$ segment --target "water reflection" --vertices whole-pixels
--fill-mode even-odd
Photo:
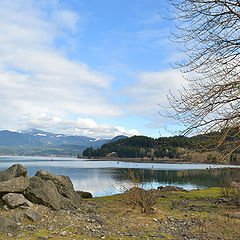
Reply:
[[[58,174],[70,176],[76,190],[90,191],[95,196],[100,196],[114,194],[119,192],[122,190],[122,186],[127,184],[128,174],[129,171],[134,171],[135,175],[141,177],[140,179],[146,188],[170,185],[180,186],[189,189],[203,188],[215,186],[220,186],[223,179],[240,173],[239,169],[221,169],[222,165],[192,164],[153,164],[148,164],[118,162],[91,161],[79,160],[71,158],[58,158],[36,157],[0,157],[0,170],[6,169],[15,163],[20,163],[29,169],[29,175],[33,176],[37,171],[41,169]]]

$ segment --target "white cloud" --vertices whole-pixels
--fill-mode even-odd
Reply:
[[[159,110],[159,105],[164,106],[168,105],[167,95],[170,89],[175,93],[182,88],[182,86],[185,82],[180,72],[175,70],[167,70],[169,71],[157,72],[143,72],[138,75],[137,79],[133,85],[124,90],[124,94],[131,97],[131,101],[126,106],[127,111],[133,113],[131,114],[136,114],[144,116],[154,116]]]
[[[106,138],[111,138],[118,135],[124,135],[129,136],[136,135],[140,135],[139,131],[135,129],[129,130],[122,127],[115,127],[104,124],[100,124],[90,118],[79,118],[76,120],[62,119],[58,117],[54,117],[46,114],[41,114],[37,115],[32,115],[29,119],[25,119],[25,123],[26,127],[23,124],[22,128],[27,127],[38,128],[48,131],[52,131],[56,133],[68,134],[75,135],[80,135],[93,137]]]

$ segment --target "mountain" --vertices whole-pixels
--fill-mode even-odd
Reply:
[[[40,130],[32,128],[27,130],[17,131],[10,131],[6,130],[0,131],[0,154],[10,154],[33,155],[71,155],[82,154],[83,150],[89,147],[91,147],[95,149],[100,147],[104,144],[123,138],[126,138],[126,136],[118,136],[111,139],[97,139],[84,136],[74,136],[62,134],[57,134]]]

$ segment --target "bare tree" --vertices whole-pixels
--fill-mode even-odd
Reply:
[[[173,40],[181,44],[186,57],[183,61],[176,63],[175,67],[180,69],[188,82],[187,86],[177,95],[170,93],[168,97],[171,107],[175,110],[173,114],[170,110],[167,115],[176,119],[183,124],[185,128],[182,134],[195,133],[221,132],[221,137],[219,140],[219,145],[232,138],[232,147],[230,153],[240,148],[240,45],[240,0],[167,0],[170,4],[170,10],[176,27],[176,31],[173,35]]]

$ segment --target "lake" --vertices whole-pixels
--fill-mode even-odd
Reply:
[[[0,156],[0,170],[4,170],[14,164],[19,163],[26,167],[29,171],[29,175],[32,176],[39,170],[45,170],[56,174],[69,176],[73,183],[75,190],[90,191],[94,197],[116,194],[121,192],[131,185],[131,180],[129,177],[129,172],[134,172],[135,176],[140,176],[141,186],[147,189],[152,188],[156,188],[160,186],[172,185],[182,187],[186,189],[197,189],[220,186],[224,178],[234,175],[239,173],[236,166],[226,165],[200,164],[187,164],[139,163],[108,161],[98,161],[72,158],[62,157],[40,157]],[[223,169],[227,167],[233,167],[237,169]]]

